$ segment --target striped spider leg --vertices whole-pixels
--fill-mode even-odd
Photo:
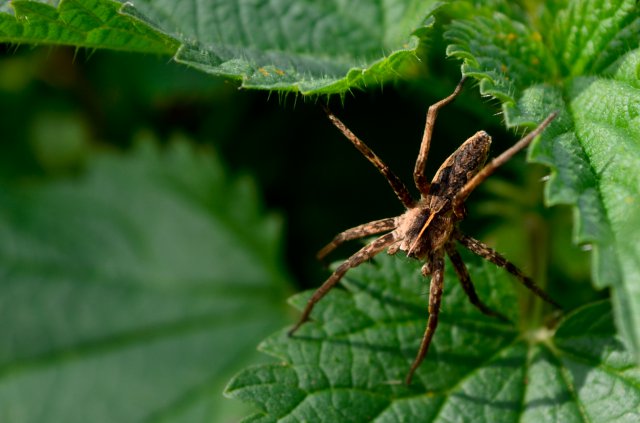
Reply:
[[[440,109],[454,100],[460,92],[464,83],[464,77],[449,96],[429,107],[420,149],[414,170],[414,182],[420,194],[419,200],[414,200],[404,184],[373,151],[340,121],[329,109],[324,108],[330,120],[343,134],[383,175],[405,208],[405,212],[399,216],[370,222],[347,230],[339,234],[317,254],[321,260],[344,242],[384,233],[344,261],[314,293],[307,303],[299,320],[288,333],[292,335],[308,320],[314,307],[341,279],[349,269],[356,267],[385,250],[391,255],[401,249],[410,257],[423,261],[422,275],[431,276],[428,307],[428,319],[419,349],[405,380],[408,385],[427,353],[437,327],[444,283],[444,256],[448,256],[470,302],[484,314],[504,320],[505,316],[489,308],[479,299],[465,264],[456,249],[456,241],[475,254],[505,269],[532,292],[553,305],[559,307],[545,292],[511,262],[482,242],[459,232],[458,224],[466,215],[464,203],[470,193],[498,168],[526,146],[549,125],[556,116],[553,112],[536,128],[511,147],[485,165],[488,157],[491,138],[485,131],[479,131],[468,139],[443,162],[430,183],[426,178],[425,168],[436,117]]]

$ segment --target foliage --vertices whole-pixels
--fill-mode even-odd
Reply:
[[[279,333],[268,338],[260,348],[283,362],[250,367],[231,380],[227,394],[260,405],[251,421],[333,420],[338,421],[387,420],[540,421],[636,421],[640,394],[640,216],[637,211],[640,194],[640,7],[635,0],[557,0],[545,2],[394,0],[385,2],[336,0],[332,2],[277,0],[262,2],[213,1],[15,0],[0,5],[0,41],[12,44],[46,44],[155,54],[193,69],[186,79],[197,80],[197,72],[227,77],[243,88],[310,95],[372,91],[390,79],[435,98],[444,96],[454,81],[443,55],[462,61],[462,73],[478,81],[480,93],[500,101],[506,126],[521,133],[556,109],[560,116],[530,148],[528,158],[551,169],[544,196],[547,205],[570,204],[574,213],[574,242],[591,248],[593,286],[610,290],[612,300],[585,305],[559,318],[511,287],[512,281],[498,270],[471,260],[472,277],[485,300],[511,317],[508,325],[481,316],[465,301],[449,269],[442,325],[414,386],[398,385],[413,357],[425,322],[426,286],[415,264],[401,257],[383,257],[349,273],[345,291],[332,292],[296,340]],[[220,386],[230,364],[246,362],[250,345],[283,322],[281,303],[288,279],[279,264],[278,226],[263,214],[251,189],[226,177],[224,166],[182,141],[163,151],[146,144],[121,157],[84,145],[89,135],[60,116],[33,110],[34,117],[12,115],[40,96],[3,94],[41,77],[0,68],[0,96],[9,106],[0,115],[11,139],[34,138],[31,147],[3,146],[0,210],[0,285],[4,338],[13,340],[1,353],[0,416],[7,421],[37,421],[42,414],[69,422],[68,400],[80,398],[79,421],[202,420],[213,417],[222,400],[209,395]],[[288,150],[277,145],[285,124],[258,131],[259,114],[246,112],[252,124],[237,124],[230,144],[275,170]],[[548,285],[561,303],[576,305],[576,298],[594,297],[586,286],[567,279],[576,257],[557,241],[541,241],[526,249],[518,238],[510,243],[523,250],[551,249],[563,260]],[[492,209],[512,223],[528,219],[523,191],[491,178],[486,189],[508,194]],[[234,107],[245,107],[219,88],[207,92],[221,96],[216,126],[230,132]],[[309,203],[301,226],[291,219],[292,232],[309,234],[328,217]],[[97,79],[122,85],[135,78],[135,59],[126,58],[123,66]],[[320,154],[311,134],[304,140],[313,146],[299,170],[314,169],[324,183],[329,172],[312,164]],[[157,66],[132,83],[128,100],[145,105],[135,90],[151,86]],[[464,97],[456,100],[472,119],[483,119],[490,108]],[[113,108],[116,127],[138,109],[124,102]],[[452,120],[437,127],[455,141],[462,126]],[[205,92],[170,76],[175,92]],[[526,261],[545,285],[546,266],[535,260]],[[301,183],[305,190],[314,185],[290,173],[278,183]],[[26,170],[22,159],[33,149],[36,172]],[[106,101],[108,91],[98,91],[88,110]],[[498,242],[515,229],[485,232]],[[432,156],[457,144],[434,145]],[[526,168],[511,167],[521,184]],[[270,180],[254,168],[267,193]],[[317,115],[299,125],[307,134]],[[392,139],[403,139],[406,134],[393,128]],[[293,149],[304,144],[295,130]],[[30,134],[15,119],[31,122]],[[308,293],[292,300],[299,309]],[[214,79],[196,83],[215,87]],[[139,394],[153,387],[153,396]],[[36,410],[33,402],[49,404]],[[525,193],[537,185],[527,182]]]
[[[217,394],[229,375],[227,367],[250,361],[249,352],[254,338],[275,329],[284,322],[282,301],[287,283],[277,261],[279,223],[260,214],[250,181],[227,179],[219,163],[207,154],[198,154],[181,140],[162,153],[152,143],[144,143],[126,158],[103,153],[91,160],[84,178],[2,190],[0,215],[2,286],[0,318],[11,325],[2,325],[0,336],[5,340],[0,359],[0,413],[3,421],[139,421],[172,417],[175,421],[224,417],[225,408]],[[109,398],[109,408],[105,410],[105,398]],[[215,201],[226,196],[230,201]]]
[[[621,343],[612,336],[613,324],[608,303],[597,303],[580,309],[563,318],[555,331],[539,328],[522,334],[512,323],[504,324],[483,315],[469,303],[459,284],[453,283],[456,275],[449,266],[444,279],[449,282],[445,292],[441,323],[428,358],[418,371],[415,382],[409,387],[402,382],[418,348],[425,323],[426,287],[417,263],[400,257],[382,256],[376,260],[351,271],[345,284],[349,292],[335,291],[320,306],[314,323],[307,325],[293,341],[283,332],[268,338],[259,348],[284,362],[250,368],[234,378],[227,389],[229,395],[258,403],[268,416],[256,415],[246,421],[303,421],[328,420],[346,422],[369,421],[464,421],[489,422],[571,420],[602,421],[636,421],[640,416],[640,373]],[[505,272],[478,261],[470,270],[476,285],[492,307],[506,314],[516,323],[520,317],[513,285]],[[307,294],[292,299],[297,308],[302,310]]]
[[[43,43],[62,44],[93,48],[106,48],[118,50],[166,54],[171,54],[177,47],[175,40],[132,18],[119,13],[122,8],[120,2],[109,0],[62,0],[57,8],[40,1],[22,1],[11,1],[10,6],[14,12],[13,16],[7,13],[0,14],[0,33],[3,41],[14,43]]]
[[[431,0],[396,1],[388,3],[361,1],[318,2],[311,0],[280,0],[251,6],[235,0],[197,2],[191,1],[177,3],[158,0],[142,0],[135,3],[111,0],[61,0],[57,8],[32,0],[15,0],[11,2],[15,15],[0,14],[0,40],[16,43],[36,43],[43,42],[90,47],[172,54],[175,61],[194,67],[204,72],[241,80],[243,86],[249,88],[316,93],[336,93],[389,80],[403,67],[415,61],[415,51],[426,38],[431,22],[423,22],[435,2]]]
[[[551,166],[551,176],[546,188],[547,204],[576,204],[577,210],[575,238],[577,242],[593,244],[593,279],[597,287],[611,286],[618,325],[636,355],[640,360],[640,246],[636,241],[640,235],[640,216],[632,210],[640,197],[640,180],[633,174],[640,164],[640,72],[640,18],[637,1],[562,2],[551,3],[537,21],[522,22],[496,12],[489,18],[481,16],[455,22],[445,36],[452,41],[448,54],[464,59],[463,73],[479,77],[481,92],[502,99],[508,126],[515,126],[538,121],[552,110],[561,112],[557,122],[531,149],[529,159]]]

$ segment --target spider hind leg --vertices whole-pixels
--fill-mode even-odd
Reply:
[[[429,151],[436,118],[440,109],[453,101],[458,96],[467,77],[463,77],[454,90],[449,96],[432,105],[428,108],[423,136],[414,169],[414,183],[424,198],[429,194],[430,188],[430,184],[426,176],[426,164]]]

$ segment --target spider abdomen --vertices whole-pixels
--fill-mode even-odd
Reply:
[[[445,160],[436,173],[430,185],[429,191],[428,202],[430,208],[437,210],[444,208],[442,202],[450,202],[460,190],[474,176],[483,168],[487,160],[491,143],[491,137],[484,131],[479,131],[468,139],[453,153]]]
[[[385,250],[392,254],[400,250],[405,251],[408,257],[423,260],[422,275],[431,277],[428,308],[429,316],[419,349],[405,380],[409,385],[415,372],[426,355],[437,327],[444,282],[444,255],[449,257],[464,291],[473,305],[486,315],[509,320],[501,314],[489,308],[479,299],[464,263],[454,244],[455,240],[474,253],[505,269],[541,298],[557,306],[543,290],[506,259],[485,244],[460,232],[455,226],[466,214],[464,202],[470,193],[496,169],[525,147],[551,123],[558,113],[552,113],[534,130],[485,166],[491,141],[490,135],[483,131],[479,131],[467,140],[442,164],[429,185],[424,172],[435,118],[439,109],[452,101],[460,93],[464,77],[451,95],[429,107],[423,138],[414,170],[414,181],[422,197],[416,202],[411,196],[407,188],[397,176],[393,174],[377,155],[326,108],[329,119],[345,136],[382,174],[406,209],[405,213],[397,217],[382,219],[356,226],[340,233],[317,254],[320,259],[324,257],[345,241],[363,238],[367,236],[387,232],[366,245],[345,260],[313,294],[308,300],[299,320],[289,332],[290,336],[308,320],[315,305],[338,283],[348,270],[356,267]]]

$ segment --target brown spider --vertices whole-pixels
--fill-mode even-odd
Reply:
[[[552,113],[535,129],[485,166],[492,138],[484,131],[479,131],[463,143],[439,168],[430,184],[425,177],[425,167],[435,120],[439,109],[453,101],[462,89],[464,77],[451,95],[429,107],[427,114],[424,133],[414,171],[414,182],[421,194],[420,201],[414,201],[405,185],[386,165],[329,110],[325,109],[330,120],[373,165],[383,174],[406,209],[400,216],[378,220],[354,227],[339,234],[318,253],[318,259],[323,258],[344,242],[384,232],[388,233],[374,240],[344,261],[310,298],[298,322],[289,332],[290,337],[307,321],[314,307],[340,280],[348,270],[361,264],[386,249],[390,255],[400,250],[407,252],[407,256],[424,261],[421,273],[425,276],[432,275],[429,293],[429,317],[419,350],[406,378],[406,384],[410,384],[415,372],[425,357],[438,324],[438,317],[443,290],[444,260],[445,253],[449,256],[463,288],[471,303],[484,314],[506,320],[505,316],[489,308],[478,298],[467,269],[455,246],[455,240],[472,252],[497,265],[504,268],[529,289],[544,300],[559,308],[558,304],[511,262],[482,242],[460,232],[457,225],[466,215],[464,202],[471,192],[500,166],[525,147],[551,123],[558,113]]]

